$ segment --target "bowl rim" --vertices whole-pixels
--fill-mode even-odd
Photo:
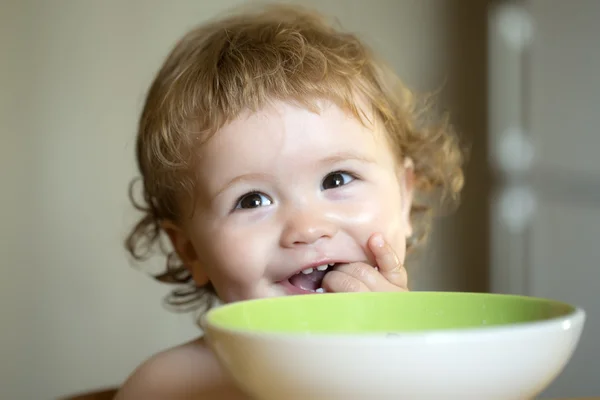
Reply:
[[[399,341],[404,344],[408,341],[423,341],[448,342],[471,341],[475,338],[482,340],[497,340],[497,335],[501,334],[505,337],[520,336],[525,332],[534,333],[539,333],[558,328],[564,331],[576,329],[584,324],[586,319],[586,311],[580,306],[549,298],[525,295],[477,292],[414,291],[405,293],[456,295],[469,295],[485,297],[519,298],[529,300],[536,300],[564,306],[571,310],[566,314],[541,320],[511,323],[503,325],[485,325],[460,328],[436,329],[429,329],[413,331],[387,333],[383,332],[363,333],[318,332],[316,333],[261,331],[227,327],[214,323],[210,318],[216,313],[238,306],[242,303],[253,303],[275,301],[284,297],[253,299],[223,304],[210,310],[200,317],[200,325],[209,342],[211,336],[218,332],[223,334],[280,341],[296,340],[328,342],[340,343],[350,341],[385,343],[389,346],[390,342]],[[354,292],[346,293],[326,293],[312,296],[350,296],[358,294]],[[284,298],[298,297],[303,295],[291,295]]]

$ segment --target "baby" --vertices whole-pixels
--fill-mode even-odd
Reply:
[[[290,6],[273,6],[239,13],[203,25],[185,35],[169,55],[150,88],[140,120],[136,154],[143,183],[144,204],[137,207],[145,213],[127,241],[129,251],[140,260],[166,235],[174,250],[167,259],[167,270],[159,280],[182,284],[188,289],[174,293],[170,301],[184,307],[210,307],[211,301],[230,302],[275,296],[340,292],[408,290],[405,254],[428,230],[431,199],[457,198],[463,184],[463,156],[456,137],[446,122],[432,122],[394,73],[356,36],[334,29],[321,15]],[[157,354],[141,365],[123,385],[116,399],[246,399],[222,370],[202,337]]]

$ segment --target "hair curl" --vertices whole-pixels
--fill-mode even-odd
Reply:
[[[416,233],[411,243],[416,243],[424,239],[429,229],[434,202],[446,199],[457,200],[463,185],[464,154],[457,138],[446,117],[439,119],[430,118],[428,102],[419,102],[385,63],[373,54],[372,50],[354,35],[337,29],[319,14],[295,6],[270,6],[258,10],[246,11],[209,22],[190,31],[178,42],[166,59],[150,87],[139,122],[136,148],[138,165],[141,176],[143,201],[135,201],[132,190],[130,194],[135,207],[144,214],[126,239],[126,248],[136,260],[145,260],[157,246],[167,257],[167,270],[156,278],[164,282],[188,285],[170,295],[166,303],[186,310],[196,307],[214,294],[213,286],[195,287],[189,272],[161,240],[161,220],[179,221],[182,217],[181,198],[194,195],[193,152],[223,126],[247,109],[255,111],[274,100],[289,101],[317,112],[315,100],[328,99],[363,121],[365,116],[357,104],[357,98],[364,99],[385,128],[399,157],[410,156],[414,163],[416,198],[411,211]]]

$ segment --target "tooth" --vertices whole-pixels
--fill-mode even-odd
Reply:
[[[313,268],[309,268],[302,270],[302,273],[307,275],[313,272]]]
[[[335,264],[336,263],[332,263],[327,265],[330,267],[333,267]]]
[[[330,266],[327,264],[323,265],[321,265],[317,267],[317,270],[320,271],[324,271]]]
[[[314,291],[317,293],[323,293],[325,292],[323,288],[319,288]]]

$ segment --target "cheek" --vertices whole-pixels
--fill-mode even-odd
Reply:
[[[263,236],[254,234],[243,229],[235,229],[225,226],[220,229],[212,231],[203,242],[207,244],[203,250],[202,260],[210,279],[215,283],[219,282],[233,285],[253,282],[261,278],[264,273],[265,258],[267,247]]]
[[[385,228],[383,231],[384,237],[388,240],[399,256],[403,256],[405,251],[406,237],[409,228],[404,214],[403,203],[400,193],[396,196],[391,196],[382,204],[380,217],[381,219],[381,226]]]
[[[345,211],[346,216],[344,219],[346,226],[352,225],[351,228],[355,233],[355,237],[366,245],[367,240],[373,233],[378,232],[382,233],[400,256],[404,254],[405,248],[405,242],[407,227],[402,208],[403,201],[402,201],[400,189],[395,182],[383,182],[379,185],[374,185],[363,192],[356,202],[352,202]]]
[[[398,252],[402,250],[405,244],[406,228],[400,205],[396,203],[392,204],[384,204],[378,203],[379,207],[373,215],[371,223],[370,222],[371,233],[378,232],[382,233],[384,237],[392,246]]]

